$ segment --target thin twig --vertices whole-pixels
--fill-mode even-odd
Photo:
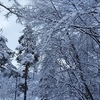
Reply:
[[[53,0],[50,0],[51,3],[53,7],[56,12],[58,17],[61,18],[61,17],[58,12],[53,2],[51,1]]]

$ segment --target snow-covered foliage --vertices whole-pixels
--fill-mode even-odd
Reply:
[[[26,87],[24,83],[24,92],[27,91],[27,95],[28,95],[27,99],[35,98],[35,96],[39,100],[99,100],[100,92],[100,56],[100,1],[98,0],[31,0],[31,4],[27,5],[28,6],[23,7],[15,0],[15,4],[12,7],[14,8],[10,12],[17,15],[18,17],[18,21],[23,24],[27,26],[26,27],[23,31],[24,34],[19,38],[19,42],[20,46],[16,48],[18,51],[17,60],[23,68],[23,78],[27,77],[24,81],[26,81]],[[29,83],[28,80],[28,76],[30,66],[34,68],[33,72],[33,74],[36,68],[37,72],[33,75],[37,76],[36,83],[34,83],[34,80],[30,79]],[[38,60],[38,66],[35,65]],[[2,55],[0,55],[0,58],[2,58]],[[33,91],[30,89],[33,87]],[[37,58],[40,56],[40,59]],[[29,84],[30,84],[28,87],[27,86]],[[23,86],[23,84],[20,85]],[[12,12],[17,12],[15,13]],[[32,96],[31,94],[32,91]]]
[[[0,35],[0,100],[2,100],[2,98],[7,99],[8,97],[8,100],[12,100],[10,99],[13,98],[15,94],[15,78],[18,74],[18,73],[15,66],[11,63],[12,59],[14,56],[14,52],[10,49],[8,48],[6,44],[7,40],[3,35]]]
[[[22,70],[22,76],[20,77],[24,78],[24,81],[20,81],[23,83],[20,83],[20,88],[22,89],[20,89],[24,94],[24,100],[28,99],[27,98],[27,93],[29,86],[28,77],[29,77],[28,73],[29,73],[30,68],[33,68],[31,67],[35,68],[35,64],[38,60],[38,56],[35,55],[37,55],[35,51],[34,52],[35,44],[36,44],[34,40],[35,40],[34,36],[33,31],[29,25],[27,25],[25,29],[23,31],[24,34],[19,38],[19,44],[21,45],[16,48],[18,52],[16,60],[18,61],[19,64],[20,62],[20,66],[23,67]]]
[[[36,0],[38,1],[33,2],[33,6],[30,6],[28,10],[26,7],[26,12],[27,10],[28,12],[30,8],[31,13],[30,16],[25,13],[25,17],[26,15],[29,19],[30,25],[32,25],[34,29],[34,31],[38,33],[37,40],[39,36],[39,42],[36,48],[37,48],[40,54],[40,57],[45,56],[41,63],[41,71],[39,72],[40,76],[39,86],[40,92],[36,95],[43,100],[47,99],[48,100],[76,100],[74,99],[79,100],[79,99],[86,100],[90,99],[93,100],[98,100],[99,98],[99,84],[96,80],[100,79],[98,75],[100,58],[99,54],[100,46],[99,22],[100,16],[99,18],[100,13],[98,9],[99,6],[97,6],[99,2],[98,2],[94,0],[72,0],[74,1],[68,0]],[[64,63],[68,66],[66,66],[61,62],[63,61],[58,59],[63,59]],[[24,20],[28,23],[28,19]],[[95,93],[94,89],[98,90]]]
[[[14,52],[10,49],[8,48],[6,44],[7,40],[4,36],[0,35],[0,65],[1,69],[3,67],[4,68],[13,69],[16,68],[12,65],[11,61],[11,59],[14,55]]]
[[[100,17],[99,16],[100,13],[98,9],[98,4],[99,3],[94,0],[88,0],[90,1],[84,0],[72,0],[74,1],[68,0],[69,1],[63,0],[35,0],[32,5],[29,6],[25,8],[25,11],[29,13],[23,13],[26,19],[25,18],[25,23],[29,22],[38,36],[39,40],[40,41],[37,46],[38,52],[40,53],[40,57],[44,56],[44,58],[40,61],[41,63],[41,69],[38,73],[40,74],[39,89],[39,91],[37,95],[38,97],[44,100],[46,99],[51,100],[80,100],[78,99],[85,100],[90,100],[88,99],[94,100],[99,99],[99,84],[97,81],[99,78],[98,72],[99,68],[100,58],[100,51],[99,53],[100,47],[99,21]],[[63,59],[64,63],[64,64],[61,62],[63,61],[59,59]],[[94,89],[97,89],[96,94],[94,90]]]

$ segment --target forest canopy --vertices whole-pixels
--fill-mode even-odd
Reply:
[[[8,18],[12,15],[16,15],[16,20],[20,25],[24,26],[23,33],[18,39],[19,45],[17,46],[15,51],[13,51],[6,45],[7,39],[2,35],[0,35],[0,78],[1,76],[0,85],[0,99],[3,100],[32,100],[99,100],[100,96],[100,0],[30,0],[30,3],[24,6],[20,4],[17,0],[8,0],[13,4],[9,7],[0,2],[0,6],[7,10],[6,18]],[[12,59],[16,58],[18,65],[12,65]]]

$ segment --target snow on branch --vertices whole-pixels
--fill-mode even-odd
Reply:
[[[16,11],[11,10],[14,8],[9,8],[4,5],[4,4],[0,2],[0,6],[9,11],[9,13],[5,14],[8,16],[10,13],[16,15],[18,17],[25,17],[21,15],[20,14],[15,12]]]

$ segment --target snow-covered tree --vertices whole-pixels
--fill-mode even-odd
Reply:
[[[22,74],[21,72],[22,76],[23,80],[22,78],[23,82],[23,83],[20,84],[21,91],[24,93],[24,100],[27,100],[27,96],[28,86],[29,81],[28,83],[28,73],[31,67],[32,69],[32,66],[35,70],[35,65],[34,65],[38,60],[38,56],[35,50],[34,51],[35,45],[35,38],[33,33],[32,35],[33,31],[29,25],[27,25],[25,29],[23,31],[24,34],[19,38],[19,44],[20,44],[16,49],[18,50],[17,59],[16,57],[18,64],[19,62],[21,69],[22,67]]]
[[[4,36],[0,35],[0,69],[5,69],[6,68],[10,69],[14,68],[14,67],[11,62],[11,58],[14,56],[14,52],[10,49],[8,48],[6,44],[7,40]]]
[[[61,0],[52,0],[46,1],[48,0],[39,1],[39,0],[34,3],[34,4],[33,8],[29,8],[31,12],[31,14],[29,17],[26,12],[27,19],[33,16],[30,20],[30,24],[37,28],[36,32],[38,33],[39,42],[37,46],[38,50],[39,49],[41,58],[43,57],[41,65],[41,69],[40,74],[41,74],[40,87],[40,96],[43,100],[46,99],[53,100],[58,100],[60,99],[65,100],[65,98],[72,100],[78,99],[84,99],[88,100],[89,99],[93,100],[98,98],[99,88],[98,90],[97,88],[99,85],[97,81],[99,78],[98,74],[99,66],[99,59],[100,59],[98,50],[100,49],[99,46],[100,41],[99,40],[99,20],[98,22],[100,12],[99,9],[99,3],[94,0],[79,0],[68,1],[64,0],[60,1]],[[94,89],[96,89],[97,89],[97,92],[95,95]],[[92,85],[96,86],[94,88]],[[28,11],[28,9],[25,10]]]
[[[9,48],[8,47],[6,44],[7,40],[3,35],[0,35],[0,99],[4,99],[2,98],[7,99],[8,97],[8,100],[12,98],[14,98],[16,89],[15,88],[15,81],[16,79],[14,78],[18,76],[18,73],[15,66],[12,64],[12,59],[14,56],[14,52]]]
[[[32,28],[36,37],[33,40],[35,39],[35,42],[32,42],[33,48],[36,41],[36,51],[39,52],[40,59],[39,62],[38,70],[38,74],[40,77],[38,81],[39,86],[36,89],[38,90],[37,97],[41,100],[95,100],[99,100],[100,86],[100,80],[99,82],[100,77],[99,73],[100,69],[100,57],[99,53],[100,49],[100,21],[99,23],[100,15],[100,1],[98,0],[30,0],[33,2],[32,3],[24,7],[19,4],[16,0],[15,0],[15,4],[11,7],[14,9],[8,9],[6,8],[9,12],[14,14],[18,16],[18,21],[25,25],[28,23],[31,27],[30,29],[26,28],[27,32],[25,31],[23,36],[19,39],[21,46],[19,50],[19,55],[18,60],[24,67],[27,71],[26,73],[28,72],[27,65],[28,64],[32,66],[34,65],[34,53],[32,56],[32,52],[34,52],[34,49],[32,49],[32,46],[30,47],[31,43],[30,44],[31,39],[28,40],[27,38],[30,37],[31,29]],[[27,47],[28,45],[31,50],[31,54],[27,52]],[[2,4],[0,6],[4,7]]]

